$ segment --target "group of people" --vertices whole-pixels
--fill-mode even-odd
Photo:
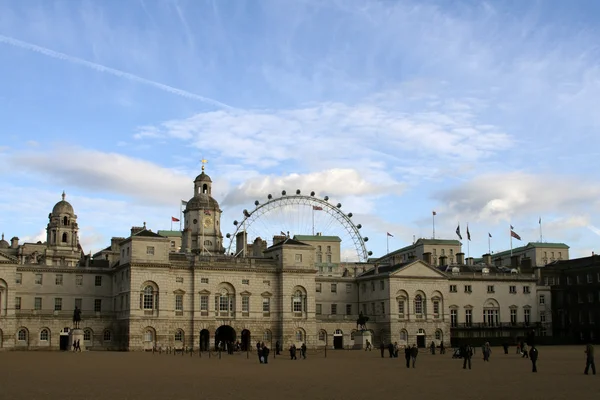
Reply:
[[[73,346],[73,352],[81,352],[80,339],[73,341],[72,348]]]
[[[297,360],[297,355],[296,357],[297,352],[297,348],[295,344],[292,344],[289,349],[290,357],[291,360]],[[300,354],[303,359],[306,359],[306,354],[307,348],[305,343],[301,343],[303,344],[300,347]]]

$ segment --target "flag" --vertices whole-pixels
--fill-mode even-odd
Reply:
[[[321,211],[324,209],[322,207],[318,206],[313,206],[312,208],[314,209],[312,210]]]
[[[539,217],[539,222],[540,226],[541,224],[542,220],[541,222],[541,217]]]
[[[434,216],[438,215],[436,213],[436,211],[432,211],[432,215]]]
[[[209,215],[210,217],[211,214],[209,210],[204,210],[204,214],[207,215]]]
[[[493,238],[492,237],[491,233],[488,233],[489,238]]]
[[[467,231],[466,231],[467,233],[467,237],[470,242],[471,240],[471,238],[468,225],[467,226]]]
[[[511,229],[511,237],[513,237],[518,240],[521,240],[521,237]]]
[[[183,206],[185,206],[189,203],[187,201],[181,200],[181,205]]]
[[[460,225],[458,225],[456,231],[456,233],[461,240],[463,239],[461,234],[460,231]]]
[[[515,229],[514,228],[511,224],[510,227],[511,231]]]
[[[280,231],[280,234],[283,236],[287,236],[285,235],[287,234],[282,231]]]
[[[172,217],[172,222],[179,222],[180,220],[178,218]]]
[[[395,237],[393,235],[388,232],[387,231],[387,236],[391,237]]]

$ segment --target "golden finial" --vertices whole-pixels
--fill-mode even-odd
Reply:
[[[202,167],[201,169],[204,173],[205,168],[205,164],[209,161],[203,158],[201,159]]]

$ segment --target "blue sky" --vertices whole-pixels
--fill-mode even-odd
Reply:
[[[436,210],[436,237],[454,238],[457,224],[471,232],[470,254],[475,257],[488,251],[487,232],[492,233],[492,251],[510,248],[508,228],[511,223],[524,242],[540,240],[538,218],[542,217],[544,241],[569,243],[572,257],[586,256],[598,250],[600,195],[597,174],[599,164],[600,90],[599,3],[592,1],[518,1],[496,2],[458,1],[257,1],[111,0],[101,1],[0,1],[0,166],[3,170],[0,197],[0,231],[23,240],[40,240],[49,214],[64,188],[79,217],[81,242],[86,252],[107,246],[111,236],[127,236],[130,227],[146,221],[153,230],[170,228],[170,217],[179,215],[179,201],[190,198],[202,156],[210,160],[207,169],[214,182],[213,194],[224,208],[224,227],[268,193],[299,189],[340,201],[369,236],[368,248],[377,256],[386,252],[386,232],[391,232],[390,249],[408,245],[414,237],[431,237],[431,211]]]

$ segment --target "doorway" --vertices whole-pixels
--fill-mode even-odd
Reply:
[[[343,349],[343,333],[340,329],[336,329],[333,336],[333,341],[334,349]]]
[[[420,348],[425,348],[426,346],[426,337],[425,332],[423,329],[419,329],[417,333],[416,340],[417,338],[417,347]]]
[[[248,329],[244,329],[241,334],[241,351],[246,351],[250,350],[251,342],[251,333]]]
[[[67,334],[61,333],[59,339],[59,349],[62,351],[68,351],[69,349],[69,335]]]
[[[215,332],[215,347],[218,351],[220,343],[222,346],[222,350],[225,350],[226,343],[234,343],[236,340],[236,332],[231,326],[227,325],[221,325]]]
[[[200,331],[200,344],[199,342],[200,347],[200,351],[208,351],[209,349],[209,345],[210,335],[208,329],[204,329]]]

